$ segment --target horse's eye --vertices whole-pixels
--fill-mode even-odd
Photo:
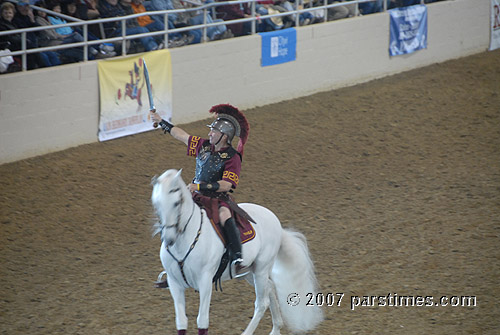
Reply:
[[[181,201],[178,201],[174,203],[174,207],[178,207],[181,203]]]

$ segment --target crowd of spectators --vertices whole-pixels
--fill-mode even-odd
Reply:
[[[165,31],[166,27],[170,29],[180,28],[208,23],[220,23],[206,29],[206,37],[201,29],[191,29],[186,32],[168,33],[168,41],[164,40],[165,34],[136,38],[127,43],[128,53],[157,50],[167,47],[172,48],[201,42],[205,38],[209,40],[216,40],[251,34],[252,22],[234,23],[226,23],[227,21],[251,17],[250,4],[229,4],[213,7],[208,11],[196,10],[197,7],[214,2],[226,2],[227,0],[46,0],[20,0],[16,2],[9,0],[0,0],[0,31],[13,30],[41,26],[54,26],[54,28],[26,34],[26,49],[80,42],[85,40],[82,27],[57,27],[57,25],[68,23],[59,13],[81,20],[90,20],[102,18],[118,17],[151,11],[182,9],[193,9],[187,11],[169,14],[166,23],[164,15],[147,15],[127,20],[124,33],[120,21],[89,25],[86,37],[88,41],[97,41],[101,39],[125,35],[129,36],[144,33]],[[385,5],[387,9],[419,4],[422,0],[375,0],[360,4],[357,12],[356,5],[344,3],[348,0],[326,0],[327,4],[339,4],[325,11],[321,9],[302,12],[297,19],[296,13],[257,20],[255,26],[256,33],[283,29],[297,25],[301,26],[350,17],[356,15],[366,15],[383,11]],[[85,60],[84,47],[74,47],[53,51],[49,51],[27,54],[27,69],[34,69]],[[296,9],[311,8],[325,5],[325,0],[259,0],[255,5],[255,15],[260,16],[291,12]],[[21,34],[13,34],[0,37],[0,73],[21,70],[21,57],[2,57],[2,50],[22,51]],[[121,43],[98,43],[88,47],[87,60],[112,57],[122,52]],[[50,10],[49,14],[41,10],[33,10],[31,5]],[[444,0],[424,0],[425,4]]]

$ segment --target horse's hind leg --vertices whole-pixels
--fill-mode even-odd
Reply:
[[[243,335],[252,335],[256,329],[260,321],[269,305],[270,301],[269,296],[269,271],[264,271],[257,274],[254,273],[254,284],[256,296],[254,314],[250,322],[247,327],[243,333]]]
[[[270,335],[280,335],[280,330],[284,324],[280,310],[279,303],[275,286],[274,282],[270,278],[268,283],[269,288],[270,306],[271,315],[272,317],[273,327]]]

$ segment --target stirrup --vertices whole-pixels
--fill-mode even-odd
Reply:
[[[250,273],[250,268],[242,265],[241,264],[243,260],[241,258],[237,258],[239,259],[236,259],[231,263],[234,267],[234,274],[235,272],[234,278],[240,278],[245,276]]]
[[[163,276],[167,274],[166,271],[162,271],[158,276],[157,281],[154,283],[154,287],[157,288],[162,288],[169,289],[168,283],[168,279],[162,280]]]

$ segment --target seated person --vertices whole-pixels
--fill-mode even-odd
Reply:
[[[359,10],[362,15],[366,15],[384,11],[383,10],[383,1],[385,0],[374,0],[374,1],[362,3],[359,4]],[[391,0],[387,0],[388,4]]]
[[[18,29],[12,24],[12,19],[15,13],[15,7],[12,3],[8,2],[3,2],[0,7],[0,31],[5,31]],[[20,34],[13,34],[9,35],[0,36],[0,50],[8,49],[10,51],[16,51],[21,49],[21,43],[22,43]],[[20,56],[14,56],[13,58],[16,64],[20,65],[21,61]],[[7,67],[6,73],[10,67],[10,63]],[[20,66],[17,70],[21,70]]]
[[[38,40],[40,46],[54,46],[64,44],[76,43],[84,41],[83,36],[79,33],[70,29],[67,32],[70,33],[65,35],[58,33],[57,28],[47,29],[40,31]],[[71,48],[67,48],[54,51],[59,55],[62,62],[67,63],[79,62],[84,60],[84,51],[83,47],[75,47]],[[47,13],[41,10],[37,10],[35,13],[35,21],[41,26],[52,26],[52,24],[49,17],[53,17],[48,15]],[[88,59],[92,60],[96,58],[103,58],[113,56],[100,53],[93,46],[89,46],[88,49],[89,50]],[[47,6],[44,0],[40,0],[35,5],[39,7],[46,8]],[[53,8],[57,11],[57,5]]]
[[[61,0],[61,8],[63,14],[77,18],[81,20],[91,20],[100,18],[100,14],[97,8],[97,0]],[[99,24],[92,24],[88,26],[88,40],[93,40],[98,39],[98,37],[102,38]],[[73,28],[83,35],[83,27],[75,27]],[[114,48],[107,47],[104,51],[114,51]],[[106,46],[113,46],[109,42]]]
[[[16,6],[9,2],[2,3],[1,8],[0,31],[6,31],[40,26],[36,22],[32,9],[27,1],[19,1]],[[27,69],[35,69],[41,67],[60,65],[61,62],[56,52],[51,51],[27,54]],[[9,42],[9,49],[12,51],[22,50],[22,38],[21,34],[14,34],[0,37],[0,41],[4,41]],[[26,33],[26,49],[39,48],[38,38],[37,33]],[[17,61],[21,59],[21,57],[16,56]]]
[[[258,21],[257,27],[257,31],[260,32],[279,30],[284,28],[283,16],[267,18]],[[255,10],[257,15],[263,16],[267,15],[271,15],[281,13],[278,9],[273,6],[274,2],[273,0],[259,0],[256,4]]]
[[[122,17],[133,13],[131,6],[131,0],[121,0],[121,3],[118,3],[118,0],[100,0],[98,8],[102,18],[115,17]],[[137,19],[127,20],[125,34],[128,36],[137,34],[148,33],[149,31],[147,28],[139,26]],[[122,30],[120,21],[106,23],[104,24],[104,28],[109,31],[107,37],[122,36]],[[151,36],[139,38],[145,50],[148,51],[156,50],[160,47]]]
[[[225,24],[220,24],[220,25],[208,27],[206,32],[208,40],[215,40],[228,38],[234,36],[230,30],[228,30]],[[193,16],[188,20],[189,25],[203,25],[204,23],[211,24],[209,23],[223,22],[222,18],[213,20],[211,11],[207,11],[206,17],[204,18],[204,10],[198,10],[196,11],[192,11]],[[200,5],[208,4],[214,1],[212,0],[201,0]]]
[[[56,33],[63,37],[63,43],[70,43],[83,42],[84,40],[82,35],[83,31],[81,29],[77,30],[70,27],[63,27],[59,28],[54,29]],[[90,45],[89,50],[93,56],[97,58],[101,58],[112,57],[117,54],[113,51],[106,52],[102,46],[99,51],[94,47]],[[48,15],[47,17],[49,22],[53,25],[66,24],[67,21],[56,15]],[[51,10],[56,13],[61,13],[61,3],[57,0],[52,0],[47,7]],[[89,32],[88,36],[88,40],[97,40],[99,39]],[[93,60],[93,57],[89,58]]]
[[[97,0],[63,0],[61,4],[62,5],[63,13],[78,18],[82,20],[90,20],[97,19],[101,16],[97,7]],[[75,9],[68,9],[72,5]]]
[[[294,11],[295,9],[299,9],[299,10],[304,8],[304,4],[303,0],[289,0],[291,1],[286,0],[288,1],[283,1],[279,2],[279,5],[287,11]],[[307,25],[313,22],[314,18],[313,14],[310,12],[304,12],[299,14],[299,24],[300,26]],[[297,15],[294,14],[290,15],[290,19],[293,23],[294,26],[296,22],[296,16]],[[298,1],[298,5],[296,5],[296,1]]]
[[[280,16],[262,19],[264,20],[258,20],[257,29],[258,32],[267,31],[272,31],[276,30],[285,29],[294,25],[295,23],[294,19],[294,15],[288,15],[286,16]],[[287,7],[286,1],[276,0],[278,1],[268,0],[259,0],[256,4],[256,15],[270,15],[288,12],[292,6],[291,4]],[[299,14],[299,22],[301,25],[308,24],[311,22],[312,15],[309,12]]]
[[[178,32],[170,34],[174,40],[178,41],[176,46],[180,45],[189,44],[200,43],[202,34],[200,30],[190,30],[186,32],[178,33]],[[151,0],[150,6],[150,10],[154,11],[158,11],[178,9],[183,9],[185,8],[181,1],[177,0]],[[183,13],[174,13],[168,15],[168,29],[182,28],[189,25],[189,20],[192,15],[188,12]],[[154,16],[154,20],[158,20],[163,23],[164,19],[164,15]]]
[[[193,9],[185,12],[172,14],[168,16],[169,29],[178,28],[195,25],[201,25],[205,23],[224,22],[220,19],[213,20],[210,12],[207,12],[206,20],[204,19],[202,10],[197,10]],[[184,2],[180,0],[152,0],[152,10],[189,9],[211,2],[213,0],[201,0],[198,5],[188,2]],[[215,40],[234,36],[233,35],[224,24],[215,26],[207,27],[207,38],[210,40]],[[193,29],[181,34],[184,34],[182,38],[186,40],[187,44],[200,43],[203,35],[202,29]]]
[[[329,22],[330,21],[346,18],[352,16],[351,12],[348,6],[337,6],[335,7],[329,8],[327,14],[328,14],[327,18]],[[330,4],[336,3],[343,2],[343,0],[327,0],[327,3]]]
[[[0,31],[14,30],[18,28],[11,22],[16,12],[14,4],[10,2],[3,2],[0,7]],[[10,35],[6,35],[0,36],[0,41],[3,45],[7,46],[12,51],[21,50],[21,46],[22,40],[21,34],[12,34]]]
[[[221,19],[227,22],[228,21],[251,17],[250,11],[247,4],[239,5],[241,4],[227,4],[227,5],[216,6],[216,15],[218,19]],[[227,28],[236,36],[241,36],[249,34],[251,31],[251,27],[252,21],[247,22],[227,24]],[[218,1],[225,2],[225,0],[216,0]]]
[[[151,32],[156,31],[165,31],[165,26],[162,20],[155,19],[148,15],[140,17],[138,17],[137,20],[140,26],[145,27]],[[169,41],[168,46],[169,48],[183,45],[185,44],[181,39],[181,34],[177,33],[172,33],[174,34],[169,34]],[[144,0],[132,0],[131,6],[135,14],[141,13],[145,13],[147,10],[143,4]],[[164,35],[159,35],[154,37],[158,44],[164,43]],[[169,29],[176,28],[169,25]]]

